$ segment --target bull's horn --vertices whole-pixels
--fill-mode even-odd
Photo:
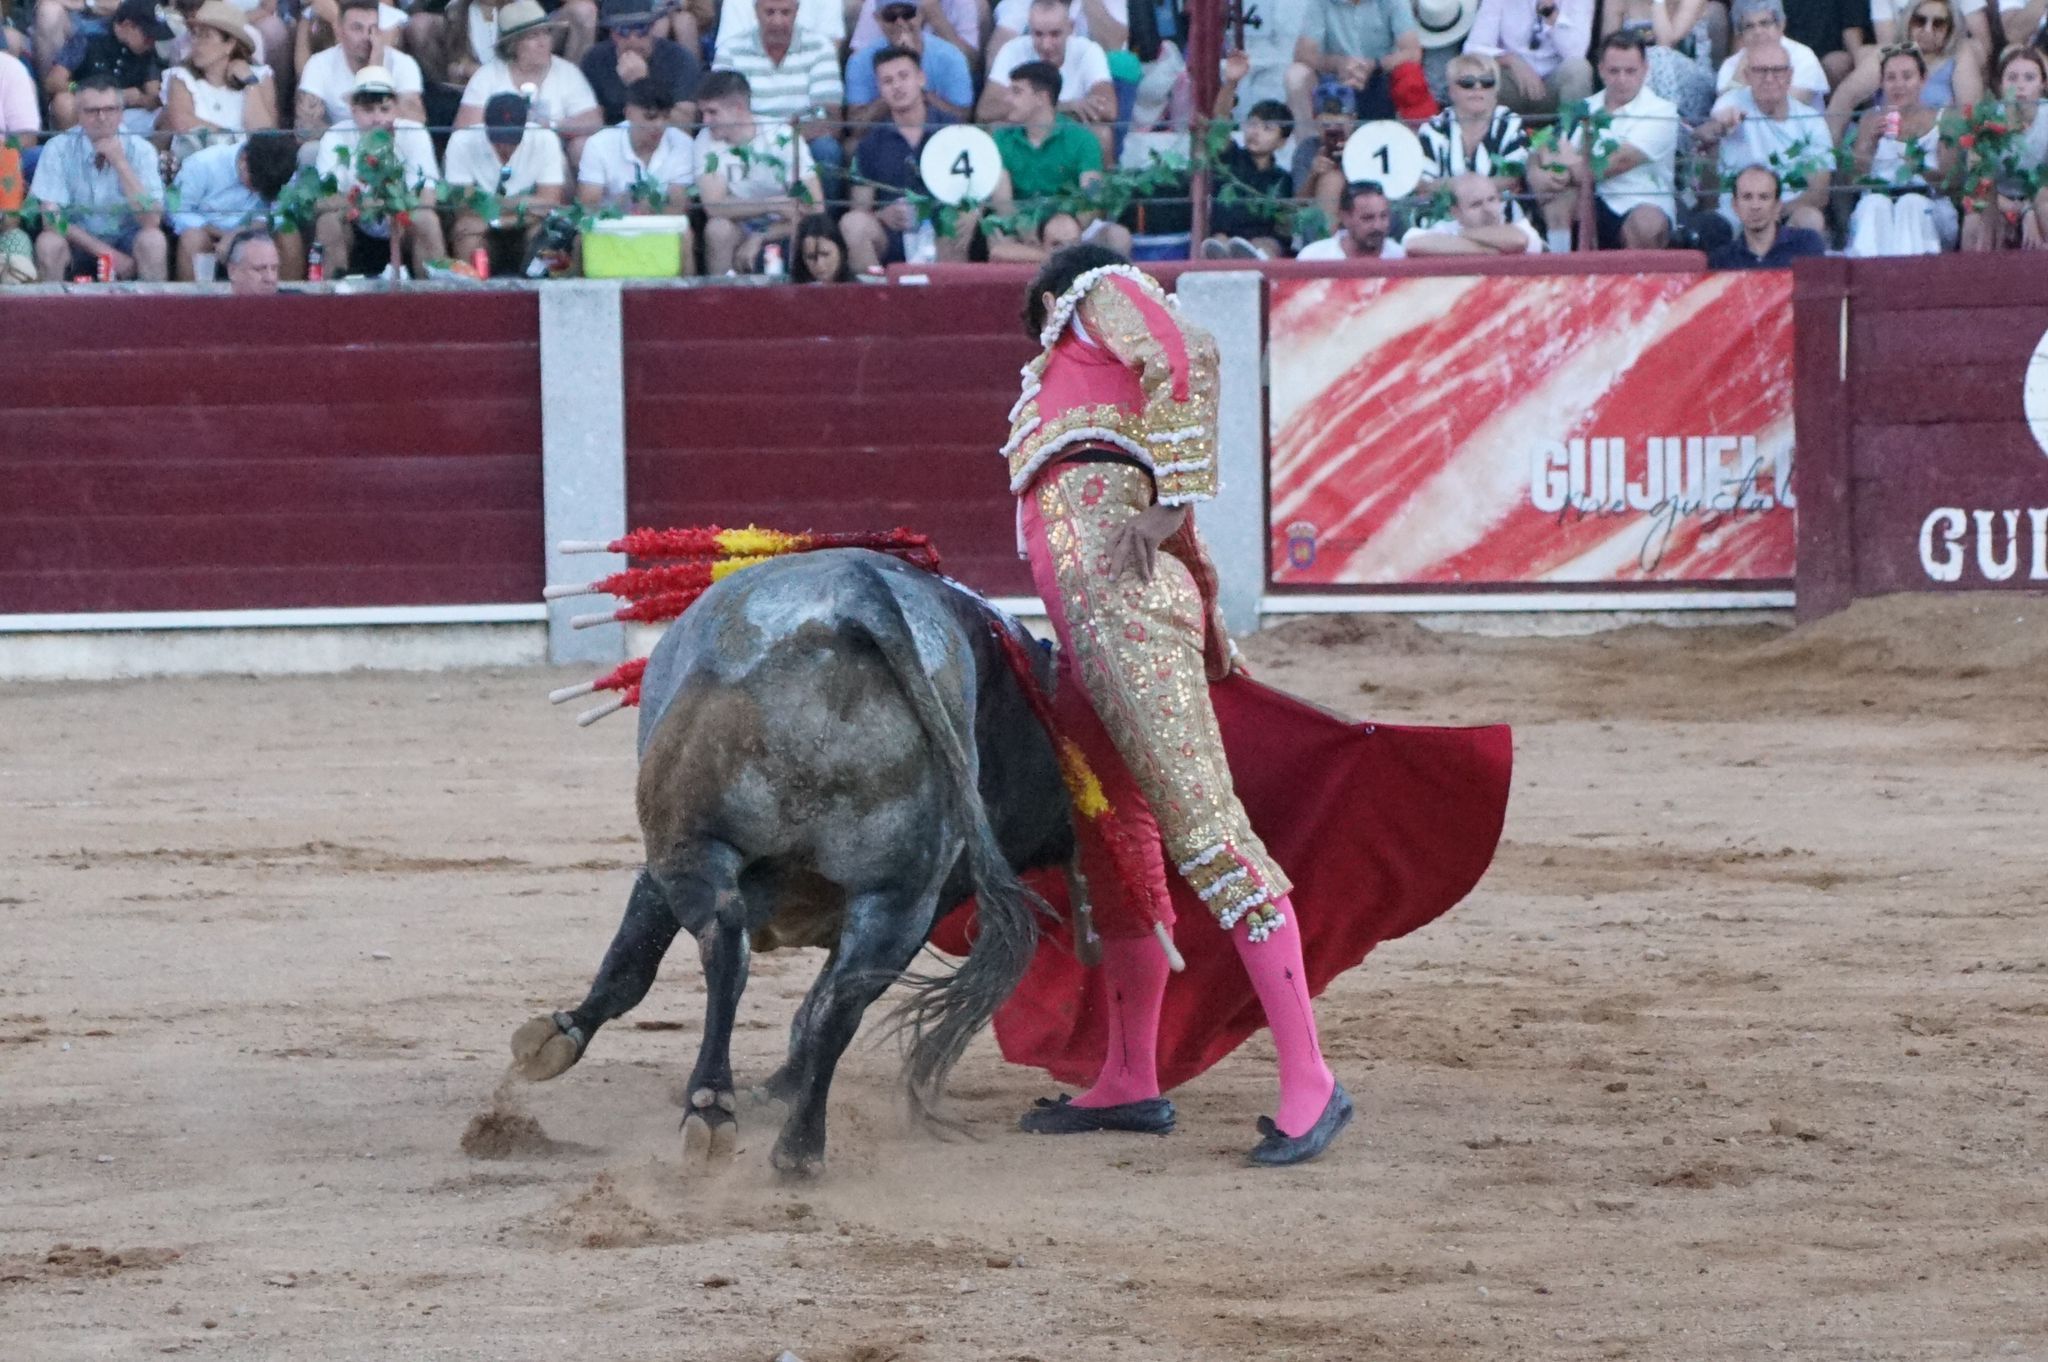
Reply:
[[[626,700],[622,697],[615,697],[602,704],[584,712],[577,717],[576,722],[579,727],[586,727],[626,707]]]
[[[572,629],[582,629],[617,622],[618,616],[617,610],[599,613],[573,616],[570,621]]]
[[[1185,971],[1186,962],[1176,947],[1165,923],[1154,921],[1154,932],[1163,949],[1171,971],[1177,973]]]
[[[596,582],[582,584],[563,584],[545,586],[543,594],[544,600],[550,601],[583,595],[600,594]]]
[[[564,554],[595,553],[612,552],[609,541],[564,540],[558,542],[557,551]]]
[[[596,681],[586,681],[552,691],[548,697],[550,704],[558,704],[593,693],[597,688]]]

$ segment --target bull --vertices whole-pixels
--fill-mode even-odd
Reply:
[[[636,801],[646,859],[591,989],[578,1007],[531,1019],[512,1038],[516,1070],[533,1081],[556,1077],[580,1060],[599,1029],[642,1001],[678,931],[696,938],[708,993],[701,1043],[687,1087],[686,1156],[725,1157],[736,1147],[738,1111],[729,1044],[753,949],[823,945],[830,953],[793,1018],[786,1061],[760,1088],[788,1108],[770,1160],[786,1176],[812,1176],[824,1166],[827,1098],[836,1066],[871,1003],[905,974],[942,913],[971,895],[979,902],[979,928],[970,952],[951,974],[913,979],[895,1018],[908,1036],[903,1071],[913,1108],[929,1115],[952,1066],[1017,985],[1032,957],[1045,904],[1018,879],[1021,871],[1070,863],[1074,842],[1057,760],[994,631],[1022,629],[979,596],[937,575],[867,550],[830,550],[767,561],[715,584],[663,635],[642,678]],[[1036,684],[1052,685],[1050,659],[1029,646]]]

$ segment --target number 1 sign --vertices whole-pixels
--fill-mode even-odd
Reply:
[[[1342,156],[1342,169],[1347,182],[1376,181],[1391,199],[1400,199],[1412,194],[1426,169],[1427,160],[1419,139],[1404,125],[1392,119],[1361,124],[1348,138]]]

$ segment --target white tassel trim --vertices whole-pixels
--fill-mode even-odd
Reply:
[[[1023,468],[1013,476],[1010,486],[1012,494],[1021,495],[1038,472],[1057,453],[1077,443],[1088,441],[1096,441],[1110,444],[1133,455],[1150,471],[1152,462],[1148,452],[1134,440],[1118,432],[1103,428],[1086,427],[1066,432],[1037,450]]]
[[[1257,894],[1241,904],[1235,905],[1219,914],[1217,918],[1220,926],[1226,930],[1232,929],[1249,913],[1270,901],[1270,895],[1262,888]]]
[[[1180,875],[1187,877],[1197,868],[1228,852],[1228,844],[1220,842],[1208,848],[1193,858],[1180,864],[1177,868]]]
[[[1248,928],[1246,935],[1249,942],[1256,944],[1264,941],[1286,924],[1286,916],[1276,909],[1272,909],[1264,915],[1256,918]]]
[[[1204,470],[1211,467],[1211,459],[1199,459],[1176,461],[1156,466],[1155,471],[1159,476]]]
[[[1015,422],[1024,407],[1034,399],[1043,388],[1039,379],[1027,370],[1021,394],[1010,410],[1006,419],[1011,422]]]
[[[1091,288],[1106,277],[1115,276],[1127,278],[1164,305],[1170,302],[1160,285],[1136,266],[1128,264],[1115,264],[1082,273],[1055,302],[1040,333],[1041,344],[1048,348],[1054,345],[1065,331],[1077,307]]]
[[[1153,436],[1154,441],[1165,443],[1178,443],[1200,438],[1208,433],[1208,428],[1203,426],[1191,426]]]
[[[1166,506],[1175,506],[1190,505],[1211,499],[1217,493],[1211,492],[1169,494],[1162,492],[1157,497],[1158,504]],[[1220,485],[1215,492],[1221,490]]]

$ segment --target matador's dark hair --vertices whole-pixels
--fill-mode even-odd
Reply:
[[[1045,325],[1046,311],[1043,299],[1047,293],[1059,298],[1083,274],[1100,267],[1129,263],[1125,256],[1106,247],[1086,242],[1080,242],[1061,249],[1046,260],[1029,286],[1023,313],[1027,334],[1036,339]]]

